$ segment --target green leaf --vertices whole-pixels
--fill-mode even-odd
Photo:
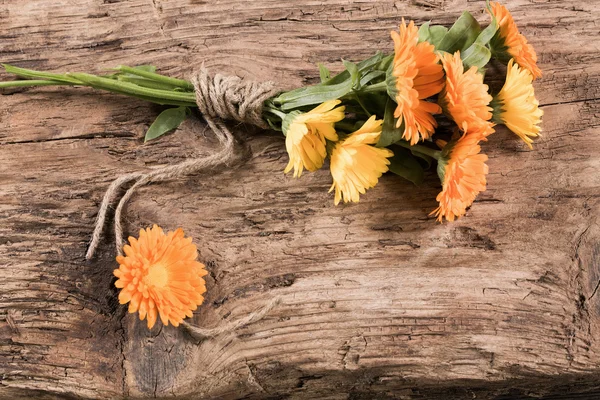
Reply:
[[[430,34],[430,39],[427,41],[436,47],[436,51],[440,45],[441,42],[445,36],[448,32],[448,28],[445,27],[440,25],[434,25],[436,26],[432,26],[429,28]]]
[[[448,31],[443,38],[437,47],[437,49],[451,53],[468,48],[474,42],[481,32],[480,26],[476,19],[467,11],[465,11]]]
[[[420,26],[418,32],[418,42],[430,41],[429,40],[431,36],[431,35],[429,27],[430,23],[429,21]]]
[[[465,51],[461,53],[461,58],[466,69],[476,66],[480,71],[488,63],[491,57],[491,52],[487,47],[480,43],[475,42]]]
[[[357,64],[344,61],[344,65],[348,68],[325,82],[313,86],[303,87],[286,92],[273,99],[274,103],[280,105],[281,111],[288,111],[305,106],[319,104],[325,101],[341,98],[352,91],[354,84],[360,84],[365,81],[369,82],[373,79],[377,78],[381,74],[371,74],[372,70],[379,70],[383,64],[387,67],[391,58],[378,51],[377,54]],[[354,83],[349,69],[354,71],[356,81]],[[363,75],[363,79],[357,78]]]
[[[302,90],[285,93],[278,97],[275,101],[280,102],[282,111],[289,111],[301,107],[311,105],[320,104],[326,101],[341,98],[352,91],[352,81],[349,79],[337,85],[319,85],[302,88]]]
[[[330,79],[330,71],[321,63],[318,64],[319,70],[321,83],[324,83]]]
[[[384,71],[374,70],[364,75],[360,80],[360,82],[359,86],[362,87],[369,83],[373,80],[377,78],[385,76],[386,72]]]
[[[358,63],[357,66],[360,72],[364,72],[368,70],[373,68],[377,68],[379,63],[385,62],[386,57],[382,52],[377,52],[375,55],[369,58]],[[341,83],[345,81],[351,77],[347,69],[338,74],[322,85],[332,85]]]
[[[396,119],[394,118],[394,114],[396,103],[389,98],[388,98],[385,109],[384,118],[382,126],[382,132],[380,136],[379,140],[376,146],[379,147],[386,147],[400,140],[404,131],[404,124],[402,124],[400,128],[396,128]]]
[[[358,67],[355,63],[349,62],[351,61],[342,60],[343,63],[346,69],[349,73],[353,88],[358,88],[358,87],[360,80],[360,73]]]
[[[189,113],[189,107],[180,106],[182,107],[172,108],[162,111],[147,131],[145,137],[145,142],[156,138],[178,127],[186,118]]]
[[[499,28],[497,21],[497,20],[494,15],[490,24],[480,33],[475,42],[475,43],[479,43],[483,45],[487,45],[495,35]]]
[[[437,50],[441,42],[448,32],[448,28],[443,26],[439,25],[430,26],[428,21],[419,28],[419,42],[427,42],[433,45]]]
[[[389,56],[387,56],[383,53],[378,51],[375,55],[365,60],[358,63],[357,66],[360,72],[363,72],[375,66]]]
[[[360,98],[362,102],[367,108],[370,113],[376,115],[381,118],[386,106],[387,101],[389,97],[386,92],[375,92],[371,93],[359,93]]]
[[[391,55],[386,56],[383,58],[376,64],[372,66],[373,71],[380,71],[385,72],[392,63],[394,58],[394,54],[389,54]],[[364,73],[364,70],[360,70],[363,71]]]
[[[434,160],[434,158],[428,155],[424,154],[420,152],[414,151],[411,150],[412,155],[416,157],[421,164],[421,165],[425,164],[424,169],[429,169],[431,166]]]
[[[402,177],[417,185],[421,184],[424,179],[424,171],[421,165],[408,149],[398,146],[393,146],[392,150],[395,155],[390,159],[389,171]]]

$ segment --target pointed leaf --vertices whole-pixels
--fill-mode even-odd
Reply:
[[[189,112],[188,107],[180,106],[182,107],[172,108],[162,111],[147,131],[145,137],[145,142],[156,138],[178,127],[186,118]]]
[[[429,169],[431,166],[434,160],[434,158],[420,152],[414,151],[411,150],[412,155],[415,156],[420,163],[423,167],[425,169]]]
[[[385,71],[375,70],[364,75],[360,80],[360,87],[362,87],[367,84],[371,82],[372,80],[380,77],[384,77],[386,73]]]
[[[468,48],[475,40],[481,32],[480,25],[472,15],[467,11],[465,11],[445,35],[441,41],[438,50],[445,51],[451,53]]]
[[[445,27],[440,25],[434,25],[436,26],[432,26],[429,28],[430,34],[430,38],[429,43],[435,46],[436,50],[437,50],[441,42],[445,36],[448,32],[448,28]]]
[[[476,42],[471,45],[468,49],[461,54],[461,58],[466,69],[476,66],[480,71],[488,63],[491,57],[491,53],[489,49],[483,45]]]
[[[417,185],[421,184],[424,179],[424,171],[421,165],[408,149],[398,146],[393,146],[392,150],[394,155],[390,160],[389,170],[393,173],[402,177]]]
[[[396,128],[396,120],[394,117],[394,111],[397,104],[388,97],[385,109],[384,118],[382,126],[382,131],[378,142],[376,146],[379,147],[386,147],[400,140],[404,131],[404,125],[402,124],[400,128]]]
[[[320,104],[328,100],[332,100],[340,98],[344,96],[352,91],[352,81],[349,79],[339,84],[333,85],[318,85],[301,88],[303,90],[296,90],[291,92],[285,93],[278,97],[275,101],[280,103],[282,112],[289,111],[304,106]]]
[[[497,20],[494,15],[492,19],[491,23],[480,33],[476,40],[476,43],[479,43],[483,45],[487,45],[494,36],[499,28],[497,21]]]
[[[419,42],[427,42],[433,45],[436,49],[439,47],[440,43],[448,31],[448,28],[438,25],[430,26],[428,21],[419,28]]]
[[[326,67],[321,63],[318,64],[319,69],[320,77],[321,82],[324,83],[330,79],[330,72],[327,67]]]
[[[418,42],[430,41],[429,40],[431,36],[431,35],[429,27],[430,23],[429,21],[420,26],[418,32]]]
[[[385,62],[387,58],[383,53],[377,52],[375,55],[369,58],[358,63],[357,66],[360,72],[364,72],[373,68],[379,67],[379,64]],[[338,84],[347,80],[350,76],[349,71],[345,70],[340,73],[332,78],[325,84],[328,85]],[[387,66],[382,69],[382,70],[386,70]]]
[[[360,73],[358,67],[355,63],[349,62],[351,61],[342,60],[343,63],[347,71],[349,72],[352,84],[352,87],[355,88],[358,86],[360,79]]]

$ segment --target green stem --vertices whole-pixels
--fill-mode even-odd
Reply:
[[[264,111],[269,112],[277,116],[283,121],[283,120],[287,115],[286,113],[282,112],[275,108],[266,106],[264,109]]]
[[[106,90],[114,93],[123,94],[143,100],[162,105],[186,106],[189,107],[197,107],[195,102],[162,99],[157,97],[139,95],[128,93],[122,91],[109,89],[101,87],[97,87],[80,82],[81,83],[72,83],[47,80],[19,80],[15,81],[10,81],[0,82],[0,89],[6,88],[17,87],[55,86],[85,86],[97,89]]]
[[[139,86],[135,84],[83,73],[70,73],[68,76],[80,81],[89,86],[96,88],[134,96],[142,96],[151,99],[151,98],[165,102],[172,101],[183,103],[188,103],[195,106],[195,94],[187,92],[177,92],[165,90],[147,88]]]
[[[116,70],[147,78],[157,82],[159,82],[177,87],[183,88],[193,92],[194,86],[188,81],[175,78],[168,77],[163,75],[126,66],[118,66]]]
[[[363,110],[367,115],[369,117],[371,117],[372,114],[368,111],[363,103],[360,98],[359,94],[355,92],[354,93],[354,97],[355,99]]]
[[[144,87],[153,89],[168,90],[174,91],[176,89],[174,86],[159,82],[149,79],[141,77],[134,76],[118,75],[116,80],[132,83]],[[181,91],[181,88],[177,88],[177,90]]]
[[[399,145],[408,149],[412,151],[415,151],[426,155],[438,160],[441,158],[441,151],[437,150],[421,145],[411,145],[407,142],[403,140],[401,140],[395,143],[395,144]]]
[[[68,83],[73,84],[81,84],[76,79],[70,78],[64,74],[59,74],[44,72],[37,71],[23,68],[16,67],[8,64],[2,64],[6,71],[6,72],[14,74],[20,77],[28,79],[41,80],[49,80]]]
[[[18,80],[16,81],[8,81],[0,82],[0,88],[22,87],[41,86],[64,85],[72,86],[76,84],[72,83],[62,82],[57,81],[47,80]]]
[[[374,84],[365,86],[359,91],[362,93],[380,92],[384,92],[387,91],[387,85],[385,81]]]

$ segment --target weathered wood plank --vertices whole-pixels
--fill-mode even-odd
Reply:
[[[80,89],[33,89],[0,95],[0,262],[4,279],[0,283],[0,397],[76,396],[98,398],[125,396],[260,398],[433,397],[459,398],[553,394],[573,399],[576,392],[597,393],[600,259],[598,216],[600,191],[600,67],[597,44],[598,3],[514,1],[506,3],[538,51],[545,76],[535,85],[545,112],[544,135],[531,153],[502,128],[484,147],[490,158],[489,188],[459,223],[439,225],[429,218],[438,188],[434,175],[420,188],[388,175],[356,205],[334,207],[328,191],[331,177],[325,170],[295,180],[282,174],[286,157],[281,136],[240,126],[235,130],[247,148],[247,163],[219,174],[199,175],[188,180],[143,188],[128,207],[126,226],[129,233],[156,222],[167,228],[184,227],[195,239],[210,270],[207,301],[193,321],[206,327],[241,316],[280,294],[284,302],[262,321],[239,330],[238,335],[196,342],[180,329],[157,327],[150,332],[118,304],[110,273],[115,266],[110,234],[97,259],[86,263],[83,255],[102,193],[115,176],[211,151],[215,144],[201,122],[191,122],[160,142],[142,144],[143,133],[159,109],[142,102]],[[484,22],[483,2],[445,1],[418,2],[364,1],[160,1],[39,0],[0,3],[0,61],[49,70],[97,71],[119,64],[156,64],[164,73],[185,76],[202,62],[214,70],[274,80],[284,88],[314,82],[319,76],[313,63],[321,61],[339,70],[338,58],[361,59],[377,49],[391,49],[388,32],[403,17],[449,24],[467,7]]]

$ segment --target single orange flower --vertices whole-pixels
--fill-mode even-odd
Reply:
[[[530,71],[534,79],[541,77],[542,73],[537,64],[537,55],[533,47],[528,42],[524,35],[521,34],[510,12],[502,5],[496,2],[491,2],[489,13],[496,18],[499,29],[490,43],[492,49],[494,53],[505,61],[512,58],[522,67]]]
[[[434,46],[427,42],[418,43],[418,29],[411,20],[407,27],[404,18],[398,32],[392,30],[391,34],[395,48],[394,60],[391,66],[391,75],[388,71],[387,87],[389,95],[396,101],[397,105],[394,115],[397,120],[396,125],[398,129],[404,122],[403,138],[413,145],[422,139],[430,138],[438,124],[432,115],[441,113],[439,105],[423,100],[438,93],[442,90],[444,82],[442,69]]]
[[[115,283],[116,287],[122,289],[119,295],[120,304],[129,303],[129,313],[139,312],[140,321],[147,317],[147,328],[153,328],[158,315],[165,326],[170,324],[177,326],[187,317],[191,317],[194,310],[203,302],[206,289],[204,278],[207,273],[203,264],[197,261],[197,249],[190,238],[185,238],[182,228],[166,234],[155,224],[152,229],[140,230],[139,239],[129,237],[129,244],[123,247],[125,255],[115,258],[120,265],[119,269],[114,270],[114,275],[119,278]]]
[[[465,132],[459,139],[454,139],[446,145],[442,151],[442,155],[438,163],[438,173],[442,182],[442,190],[436,198],[440,205],[430,215],[435,214],[439,223],[444,219],[451,221],[465,214],[467,208],[472,204],[479,192],[486,190],[486,175],[488,171],[488,167],[485,163],[489,157],[480,153],[478,134],[470,134],[466,124],[462,126]]]
[[[490,121],[493,109],[489,105],[493,98],[488,92],[488,85],[483,84],[483,75],[479,73],[477,67],[473,66],[465,72],[459,51],[453,54],[445,53],[442,59],[443,67],[446,73],[446,84],[440,96],[440,103],[445,112],[455,121],[458,126],[468,125],[472,132],[477,132],[482,135],[477,140],[481,140],[490,134],[494,132],[493,128],[494,124]]]

